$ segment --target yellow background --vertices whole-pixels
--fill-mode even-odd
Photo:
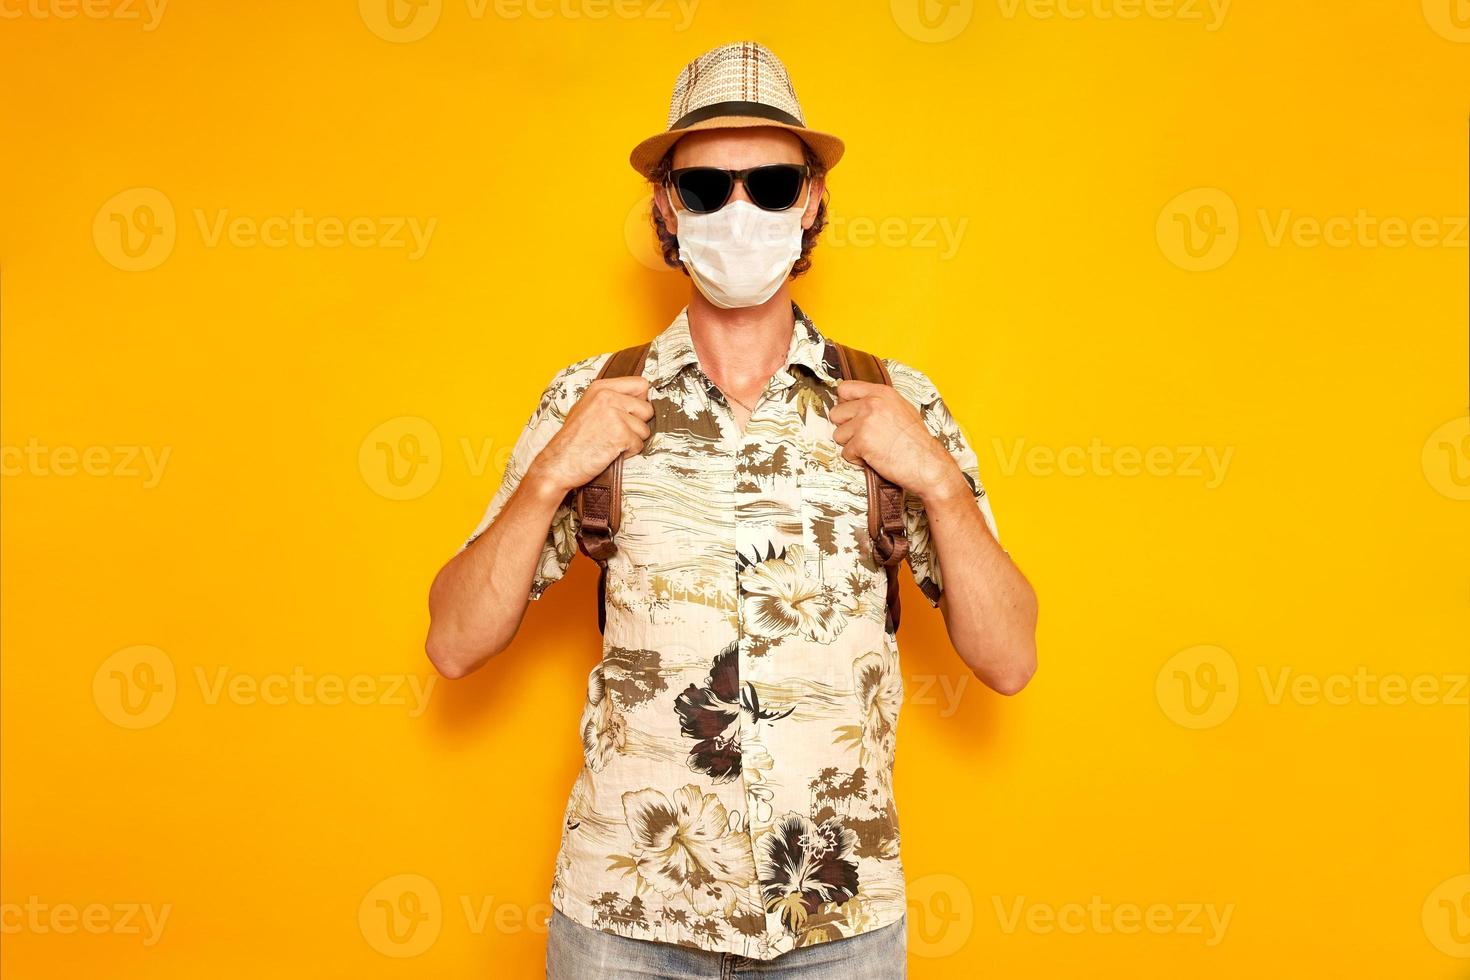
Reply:
[[[585,559],[530,612],[514,647],[470,680],[436,683],[417,717],[405,683],[429,678],[422,649],[429,578],[474,526],[542,386],[564,363],[653,335],[685,301],[687,279],[655,268],[628,149],[662,126],[674,75],[697,52],[736,38],[765,41],[789,64],[810,122],[849,141],[831,183],[833,223],[795,297],[832,336],[913,363],[932,375],[976,445],[1004,540],[1041,596],[1040,673],[1016,700],[984,693],[947,646],[941,622],[905,577],[905,706],[898,764],[914,977],[1470,977],[1466,671],[1470,669],[1470,422],[1466,422],[1466,194],[1470,13],[1463,0],[1333,3],[1154,1],[828,3],[512,0],[369,1],[129,4],[0,2],[0,341],[3,345],[3,966],[6,977],[453,977],[538,975],[561,812],[579,760],[575,722],[597,646],[593,575]],[[314,221],[366,219],[356,245],[307,236],[262,245],[249,228],[297,212]],[[426,250],[392,246],[398,218],[433,224]],[[129,903],[169,916],[156,936]],[[1216,931],[1195,905],[1231,917]]]

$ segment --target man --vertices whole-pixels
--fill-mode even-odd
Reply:
[[[1035,670],[1036,598],[998,542],[973,453],[928,377],[899,361],[884,359],[891,385],[839,378],[832,346],[789,297],[789,280],[804,271],[825,217],[825,176],[843,153],[840,139],[807,128],[784,67],[768,49],[744,42],[714,49],[687,65],[675,85],[668,130],[640,143],[630,159],[654,185],[653,220],[667,259],[692,277],[689,304],[650,344],[640,376],[597,378],[608,353],[573,363],[554,376],[515,447],[501,485],[474,534],[432,584],[428,656],[446,677],[462,677],[508,646],[528,606],[569,566],[580,521],[573,493],[621,458],[620,523],[606,564],[604,654],[591,672],[581,726],[585,764],[571,792],[552,891],[549,977],[733,977],[760,959],[763,977],[903,977],[905,890],[892,785],[895,729],[902,692],[888,582],[870,535],[867,469],[903,489],[907,558],[925,596],[941,609],[952,644],[976,677],[1003,694],[1019,692]]]

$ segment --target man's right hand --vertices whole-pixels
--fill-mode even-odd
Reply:
[[[592,382],[570,411],[563,426],[536,457],[527,476],[562,494],[585,484],[599,474],[615,459],[640,453],[651,433],[648,423],[654,416],[654,409],[648,397],[649,382],[641,376],[599,379]]]

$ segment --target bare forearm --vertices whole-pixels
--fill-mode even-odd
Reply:
[[[947,483],[924,499],[932,543],[938,559],[943,587],[940,603],[949,636],[958,654],[975,675],[995,691],[1012,695],[1024,687],[1036,669],[1036,642],[1037,602],[1031,586],[990,532],[962,474],[956,469],[957,483]],[[963,560],[944,561],[946,555],[963,556]]]
[[[460,677],[476,669],[507,646],[516,634],[528,603],[529,592],[549,529],[564,492],[542,477],[532,467],[488,530],[446,564],[431,585],[429,600],[431,621],[425,650],[437,669],[447,677]]]

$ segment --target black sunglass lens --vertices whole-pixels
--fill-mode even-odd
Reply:
[[[726,173],[714,168],[697,168],[682,173],[676,176],[676,188],[685,207],[692,212],[705,213],[719,209],[730,195],[732,178]]]
[[[752,201],[760,207],[769,210],[783,210],[795,204],[802,186],[803,176],[799,166],[774,165],[755,169],[748,174],[746,181],[746,189]]]

